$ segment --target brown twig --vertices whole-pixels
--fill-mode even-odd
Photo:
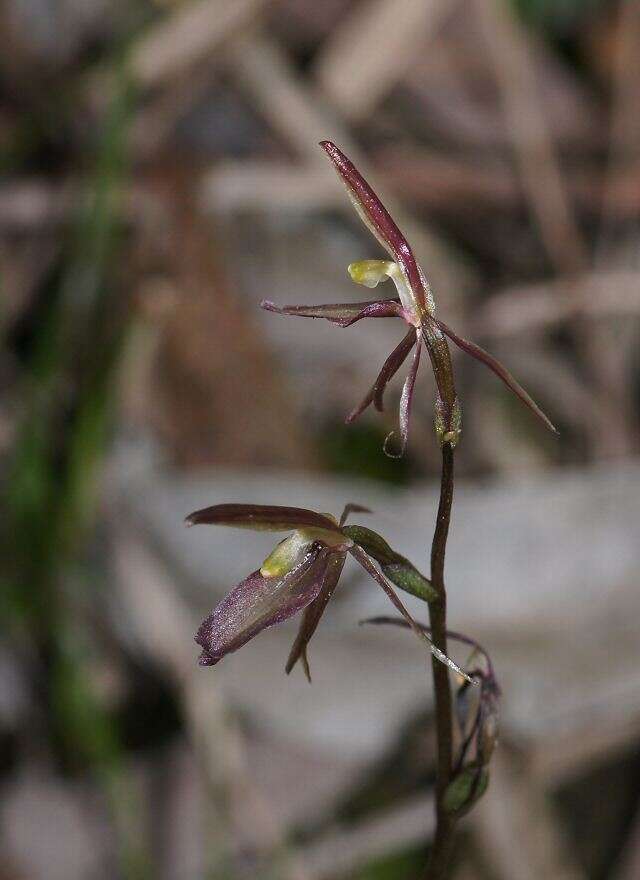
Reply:
[[[532,37],[524,31],[515,14],[503,0],[476,0],[475,7],[479,17],[479,22],[493,61],[506,121],[510,131],[523,186],[526,193],[544,245],[559,274],[573,276],[583,272],[589,264],[589,256],[569,199],[552,134],[541,102],[530,46]]]
[[[430,880],[437,880],[445,876],[452,849],[455,820],[444,808],[443,798],[451,777],[453,753],[453,738],[451,693],[448,670],[433,657],[432,667],[435,701],[437,748],[436,813],[436,830],[430,853],[426,876]],[[448,442],[442,446],[442,466],[440,498],[431,551],[431,582],[439,594],[438,601],[429,604],[431,631],[433,643],[446,655],[447,649],[446,620],[446,592],[444,578],[446,546],[450,523],[454,484],[454,450]]]

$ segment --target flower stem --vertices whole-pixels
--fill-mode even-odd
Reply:
[[[451,778],[453,755],[453,735],[451,693],[448,669],[432,657],[432,670],[435,700],[437,747],[436,810],[436,830],[431,849],[425,880],[440,880],[445,877],[452,850],[455,820],[444,808],[444,794]],[[434,645],[446,654],[447,650],[446,615],[446,592],[444,578],[444,570],[446,546],[449,529],[454,485],[454,450],[448,442],[442,446],[442,467],[439,505],[431,552],[431,581],[438,594],[438,600],[429,604],[431,634]]]

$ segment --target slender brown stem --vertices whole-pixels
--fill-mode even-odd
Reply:
[[[447,667],[432,658],[432,670],[435,700],[437,746],[436,813],[437,822],[425,878],[429,880],[440,880],[445,877],[452,850],[455,819],[444,809],[443,798],[451,777],[453,757],[453,737],[451,691]],[[442,448],[442,469],[439,505],[431,552],[431,581],[439,596],[437,601],[429,604],[431,632],[433,642],[442,652],[447,653],[446,612],[446,594],[444,578],[445,553],[450,522],[454,483],[454,452],[450,444],[445,443]]]

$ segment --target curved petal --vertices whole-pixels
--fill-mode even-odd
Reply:
[[[340,534],[338,526],[332,518],[306,509],[285,506],[238,504],[220,504],[196,511],[187,516],[185,521],[188,526],[203,524],[218,525],[250,529],[258,531],[286,531],[306,527],[314,527]]]
[[[551,431],[559,433],[551,421],[513,376],[498,360],[476,344],[457,335],[454,331],[441,321],[434,318],[428,318],[434,323],[461,349],[488,367],[540,420]]]
[[[390,299],[338,304],[304,305],[287,305],[281,307],[269,300],[264,300],[259,304],[263,309],[280,314],[316,318],[324,318],[342,327],[347,327],[364,318],[402,317],[402,311],[398,297]]]
[[[372,510],[364,506],[357,503],[350,502],[345,505],[339,523],[342,528],[350,514],[355,513],[365,513],[367,514],[372,513]]]
[[[332,569],[335,552],[317,545],[312,547],[299,564],[283,577],[264,578],[259,570],[252,573],[221,601],[202,623],[194,639],[203,649],[199,661],[200,665],[207,666],[216,665],[226,654],[236,651],[263,630],[287,619],[303,609],[316,599],[321,590],[328,571]]]
[[[419,305],[425,308],[427,295],[425,289],[425,279],[406,239],[374,191],[348,158],[332,141],[321,141],[320,145],[328,155],[347,190],[350,199],[359,216],[381,245],[393,258],[400,268],[416,298]]]
[[[412,362],[411,367],[404,384],[400,402],[399,412],[400,432],[400,450],[396,453],[390,453],[387,448],[388,440],[393,436],[393,432],[386,438],[384,446],[385,453],[393,457],[402,457],[406,450],[408,439],[411,412],[415,383],[420,360],[421,347],[416,345]]]
[[[316,599],[308,605],[304,612],[300,627],[287,661],[285,668],[286,673],[289,674],[299,659],[301,659],[307,680],[311,683],[311,677],[307,654],[307,646],[313,635],[337,585],[344,566],[346,555],[344,554],[334,555],[327,568],[322,587]]]
[[[387,385],[406,359],[411,349],[417,343],[416,331],[412,327],[399,344],[391,353],[385,362],[373,385],[363,400],[347,417],[347,423],[354,421],[373,402],[378,411],[383,411],[383,396]]]

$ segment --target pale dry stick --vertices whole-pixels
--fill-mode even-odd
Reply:
[[[604,271],[588,275],[583,282],[583,290],[590,292],[589,298],[577,300],[567,294],[566,287],[572,282],[563,278],[551,283],[510,287],[489,299],[471,322],[470,335],[485,336],[494,339],[509,339],[526,334],[541,337],[545,333],[581,320],[588,320],[594,323],[611,319],[633,319],[627,322],[633,326],[640,316],[640,300],[637,294],[640,284],[640,272]],[[569,425],[577,426],[587,434],[598,424],[607,424],[611,406],[598,395],[594,395],[590,386],[573,365],[548,351],[539,350],[529,363],[521,360],[518,368],[536,388],[553,387],[557,412],[562,412]]]
[[[339,118],[323,101],[314,89],[302,80],[283,50],[257,28],[230,43],[226,51],[226,58],[238,83],[251,96],[262,113],[272,125],[300,155],[304,162],[314,165],[321,163],[322,153],[317,148],[317,143],[329,137],[341,146],[367,178],[375,184],[377,176]],[[386,204],[423,257],[435,286],[446,297],[448,292],[453,300],[472,284],[470,272],[454,259],[448,247],[423,225],[415,222],[384,189],[380,188]],[[326,185],[328,190],[334,188],[331,170],[325,164]],[[208,179],[204,177],[204,193],[206,202]],[[343,201],[343,210],[351,214],[350,207]]]
[[[506,168],[492,170],[452,157],[398,150],[390,151],[384,150],[380,163],[375,161],[377,178],[382,181],[384,188],[427,210],[472,203],[515,206],[518,202],[519,194],[516,179]],[[207,191],[212,200],[217,198],[220,210],[234,211],[246,209],[271,210],[303,210],[344,207],[344,199],[339,191],[326,185],[326,167],[308,164],[293,168],[288,164],[261,160],[244,162],[229,160],[219,163],[206,179]]]
[[[560,836],[551,806],[541,789],[532,783],[526,767],[521,766],[501,747],[492,760],[491,785],[481,808],[472,813],[470,820],[473,824],[474,834],[482,847],[483,858],[499,880],[539,880],[544,877],[560,880],[586,880],[584,872],[574,864],[566,849],[565,841]]]
[[[180,685],[189,715],[193,715],[189,681],[192,674],[193,656],[190,643],[193,626],[188,610],[179,602],[168,574],[142,543],[126,530],[116,526],[113,535],[113,551],[118,599],[129,628],[142,650],[166,668]],[[207,830],[207,845],[212,853],[228,855],[231,830],[228,800],[228,788],[223,776],[227,766],[224,757],[228,740],[226,727],[218,690],[211,692],[210,711],[216,715],[210,719],[211,728],[206,738],[200,737],[197,729],[193,730],[194,748],[198,762],[202,769],[208,793],[214,791],[215,797],[209,798],[208,809],[211,814],[215,806],[216,819]],[[211,739],[219,751],[218,756],[223,758],[220,764],[210,764],[211,745],[206,740]]]
[[[260,28],[254,28],[230,43],[225,52],[226,60],[232,69],[235,81],[253,98],[256,105],[276,131],[280,133],[306,162],[322,166],[322,152],[317,149],[318,142],[327,136],[327,131],[334,131],[339,124],[327,107],[321,107],[319,97],[305,84],[282,48]]]
[[[570,281],[509,288],[489,299],[474,321],[472,335],[486,335],[492,338],[507,338],[525,334],[539,334],[588,319],[599,335],[608,332],[608,322],[613,319],[619,327],[622,321],[628,334],[627,343],[632,339],[640,317],[640,272],[602,271],[584,277],[578,296],[567,297],[563,289]],[[595,425],[603,425],[611,433],[620,420],[625,422],[625,428],[607,438],[604,448],[611,454],[623,455],[634,447],[634,432],[631,417],[633,406],[627,399],[632,384],[611,369],[611,344],[602,349],[601,371],[607,374],[609,385],[616,385],[609,398],[593,393],[592,385],[565,361],[556,365],[559,377],[569,369],[576,384],[576,395],[564,403],[560,401],[562,386],[552,381],[558,412],[564,413],[568,423],[576,424],[570,413],[578,417],[582,429],[589,435]],[[622,367],[627,346],[620,339],[619,344]]]
[[[186,70],[167,83],[146,102],[140,102],[130,127],[129,142],[131,150],[138,162],[143,161],[151,154],[157,154],[163,147],[179,121],[189,109],[205,97],[213,82],[217,68],[217,54],[213,53],[213,58],[196,61]]]
[[[490,168],[486,164],[429,152],[387,147],[372,154],[376,175],[387,191],[396,193],[399,198],[426,211],[475,205],[483,207],[517,209],[521,202],[521,190],[513,170],[497,160]],[[297,168],[285,163],[257,159],[253,161],[223,160],[206,177],[207,194],[211,199],[218,198],[220,211],[254,210],[304,210],[331,208],[343,205],[338,192],[327,187],[324,167],[306,164]],[[616,172],[612,185],[617,212],[636,218],[640,209],[640,169],[634,166],[621,173]],[[602,189],[597,181],[581,172],[569,173],[569,187],[589,211],[595,211],[601,202]],[[150,126],[155,129],[154,117],[151,113]],[[588,305],[583,296],[581,305]]]
[[[18,182],[14,181],[3,184],[0,190],[0,229],[14,233],[30,232],[67,221],[73,209],[79,206],[79,194],[77,185],[53,185],[45,179],[23,179]]]
[[[576,736],[575,728],[561,735],[555,730],[527,745],[528,768],[532,777],[539,786],[556,790],[574,780],[586,776],[595,766],[604,766],[614,758],[632,753],[640,740],[640,714],[634,713],[629,717],[627,694],[614,697],[610,707],[598,712],[596,720],[581,726],[580,735]],[[640,877],[640,870],[633,878]]]
[[[197,0],[183,4],[177,11],[164,16],[150,25],[130,49],[128,56],[128,74],[136,88],[155,94],[147,105],[140,103],[131,125],[130,142],[136,154],[149,152],[158,148],[181,113],[204,93],[221,58],[220,48],[258,20],[262,11],[272,0],[234,0],[233,4],[225,0]],[[100,69],[89,76],[87,92],[90,101],[94,108],[102,108],[111,91],[111,74]]]
[[[231,3],[226,0],[196,0],[182,5],[174,12],[151,24],[130,49],[127,58],[127,73],[135,87],[147,91],[170,86],[201,62],[209,63],[213,67],[217,62],[221,47],[257,19],[260,13],[270,0],[235,0]],[[100,67],[89,75],[85,91],[92,108],[104,109],[113,90],[113,78],[111,72]]]
[[[534,69],[528,45],[528,38],[517,20],[511,5],[503,0],[474,0],[485,41],[490,51],[503,103],[506,120],[510,131],[523,185],[536,220],[540,236],[559,274],[564,275],[578,275],[590,264],[588,252],[574,218],[548,124],[540,103]]]
[[[556,329],[575,319],[582,317],[597,319],[610,317],[627,318],[636,318],[640,316],[640,271],[604,270],[590,275],[588,281],[591,297],[576,302],[569,299],[566,289],[567,281],[560,279],[552,282],[510,286],[491,296],[478,311],[471,322],[470,335],[486,336],[498,339]]]
[[[528,385],[535,389],[542,389],[553,387],[553,402],[558,412],[562,412],[568,424],[587,431],[594,420],[600,417],[599,403],[593,396],[573,364],[556,351],[548,349],[543,342],[537,342],[532,340],[522,352],[513,352],[512,358],[517,367],[519,375],[526,379]]]
[[[598,241],[596,248],[596,265],[606,265],[610,258],[610,248],[609,235],[617,214],[617,195],[620,172],[636,168],[640,159],[640,115],[637,110],[640,94],[640,4],[635,0],[625,0],[620,4],[616,37],[617,52],[615,56],[612,109],[608,165],[604,181]]]
[[[510,5],[503,0],[475,0],[486,43],[490,49],[524,187],[537,223],[541,239],[559,274],[571,279],[567,297],[577,302],[591,294],[581,277],[590,266],[589,254],[572,212],[552,138],[540,101],[528,44],[529,40]],[[591,322],[579,321],[573,325],[572,330],[583,359],[588,366],[599,401],[600,418],[591,426],[590,439],[595,455],[602,456],[624,453],[633,444],[618,402],[617,378],[608,374],[606,353],[613,343],[605,329]]]
[[[290,164],[268,162],[263,160],[253,161],[225,160],[217,164],[206,176],[203,183],[203,193],[205,202],[215,207],[219,212],[232,214],[241,211],[279,211],[342,210],[345,196],[335,187],[327,186],[326,167],[315,164],[292,168]]]
[[[274,811],[248,775],[243,734],[221,700],[219,689],[213,697],[210,682],[196,670],[192,674],[185,690],[186,713],[196,749],[205,768],[213,799],[218,801],[225,796],[225,791],[212,783],[224,768],[222,781],[230,801],[232,826],[239,822],[251,829],[244,839],[272,864],[277,863],[279,874],[285,880],[314,880],[303,861],[287,842]],[[242,812],[240,821],[235,814]]]
[[[69,223],[86,204],[92,193],[85,183],[79,180],[57,184],[44,179],[30,177],[0,185],[0,232],[12,234],[31,234],[46,231],[51,227]],[[159,199],[147,187],[131,184],[126,190],[118,193],[120,216],[125,223],[140,224],[157,222],[163,213],[163,207]]]
[[[346,828],[337,828],[307,845],[302,852],[305,862],[314,877],[323,878],[352,875],[364,866],[374,861],[423,843],[426,832],[429,837],[435,828],[434,813],[434,797],[429,794],[405,800],[402,804],[379,811]]]
[[[351,122],[364,121],[411,66],[416,56],[437,30],[446,14],[456,5],[456,0],[383,0],[367,0],[366,3],[357,3],[321,47],[314,68],[314,76],[322,93],[343,116]]]
[[[517,208],[521,201],[522,195],[517,177],[510,163],[498,156],[490,162],[464,156],[450,155],[434,149],[430,150],[421,145],[417,147],[385,145],[372,153],[380,177],[388,182],[388,186],[411,204],[419,205],[423,210],[443,209],[454,210],[467,210],[470,204],[493,208]]]
[[[638,110],[640,95],[640,5],[636,0],[625,0],[620,4],[616,34],[616,51],[612,95],[612,114],[608,163],[605,179],[599,232],[595,256],[595,267],[620,266],[620,259],[626,260],[624,249],[616,255],[616,249],[620,250],[620,242],[614,242],[618,175],[636,164],[640,156],[640,126]],[[601,341],[601,370],[607,378],[612,397],[623,425],[609,441],[613,446],[612,451],[619,455],[630,454],[636,447],[636,429],[631,415],[635,409],[627,365],[632,351],[637,347],[637,324],[625,327],[625,333],[609,325],[602,325],[599,330]],[[636,216],[628,225],[631,266],[638,266],[636,254],[640,229]]]
[[[255,837],[259,838],[262,851],[268,857],[280,856],[279,865],[283,880],[314,880],[296,854],[288,845],[272,810],[247,773],[242,733],[228,711],[220,689],[213,687],[200,668],[194,667],[193,644],[194,621],[177,595],[172,579],[156,557],[137,539],[124,529],[114,526],[114,555],[121,600],[129,627],[151,656],[164,665],[181,687],[193,742],[209,793],[218,808],[217,821],[208,831],[210,846],[213,839],[213,855],[228,852],[230,840],[238,836],[233,815],[241,810],[250,823]]]
[[[130,72],[137,85],[144,88],[158,87],[166,84],[201,60],[216,61],[215,51],[232,39],[244,28],[256,20],[268,0],[235,0],[231,4],[225,0],[198,0],[180,6],[175,12],[150,28],[133,49],[130,60]]]

